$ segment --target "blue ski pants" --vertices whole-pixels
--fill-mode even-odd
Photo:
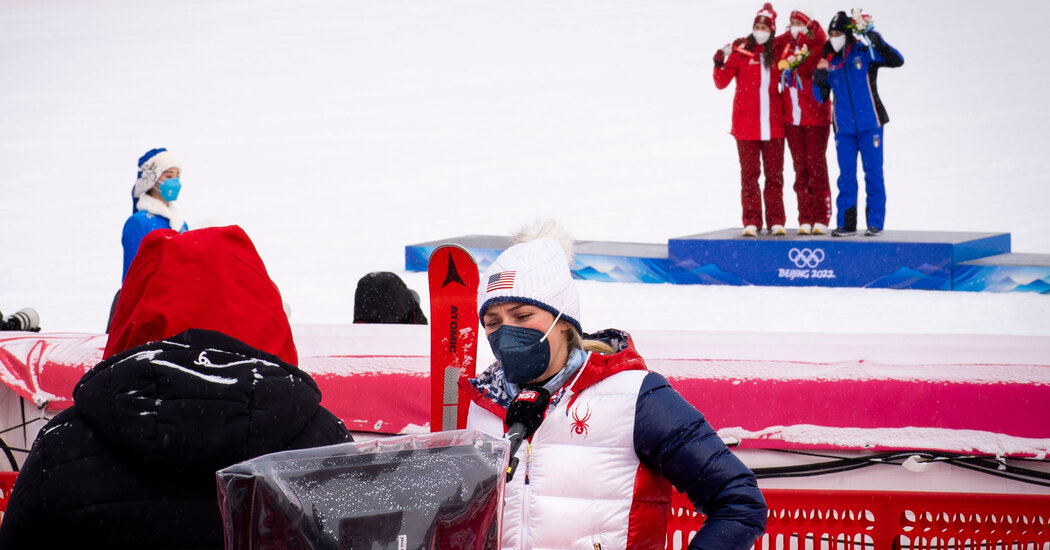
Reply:
[[[839,227],[846,227],[846,212],[851,208],[855,210],[858,204],[857,158],[859,154],[863,166],[865,185],[865,218],[868,227],[884,228],[886,198],[885,193],[883,169],[884,126],[854,134],[835,134],[837,158],[840,172],[837,182],[838,194],[836,200],[837,213],[836,220]]]

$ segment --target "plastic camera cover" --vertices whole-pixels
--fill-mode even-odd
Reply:
[[[251,550],[267,548],[343,550],[498,549],[501,509],[509,451],[509,442],[471,429],[386,438],[268,454],[216,472],[227,550]]]

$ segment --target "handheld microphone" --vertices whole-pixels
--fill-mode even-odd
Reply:
[[[510,453],[511,457],[507,472],[507,482],[512,479],[519,460],[515,455],[523,440],[530,438],[542,423],[551,398],[550,392],[542,387],[521,390],[507,409],[506,422],[508,429],[505,437],[511,441]]]

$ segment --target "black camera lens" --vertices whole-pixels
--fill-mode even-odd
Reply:
[[[38,311],[28,307],[19,310],[3,319],[3,325],[1,329],[11,331],[31,331],[35,332],[40,330],[40,321]]]

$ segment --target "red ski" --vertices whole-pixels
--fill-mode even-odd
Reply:
[[[453,430],[465,426],[465,416],[458,412],[459,390],[459,379],[476,376],[476,351],[479,323],[477,312],[477,292],[480,275],[476,262],[467,250],[457,245],[441,245],[431,255],[428,262],[428,276],[430,297],[431,351],[431,431]]]

